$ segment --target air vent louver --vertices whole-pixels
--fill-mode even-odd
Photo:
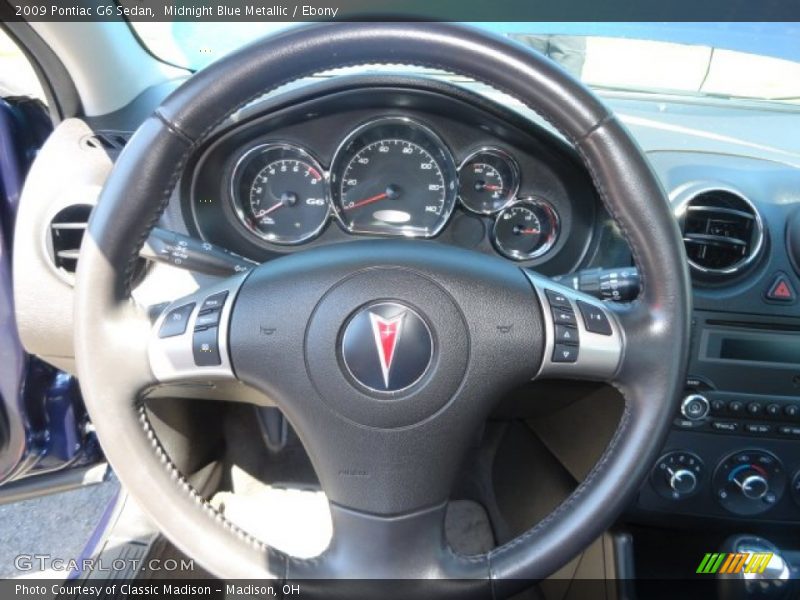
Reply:
[[[51,221],[48,248],[51,260],[57,269],[71,275],[75,273],[81,244],[93,206],[86,204],[78,204],[66,207],[57,213]]]
[[[119,153],[131,137],[130,132],[110,131],[97,131],[92,134],[83,137],[81,141],[84,146],[94,150],[101,150],[113,153]]]
[[[763,229],[760,217],[752,204],[745,198],[731,191],[720,189],[712,189],[695,194],[685,204],[682,217],[683,239],[690,264],[697,272],[707,275],[732,275],[739,272],[754,261],[760,251],[763,241]]]

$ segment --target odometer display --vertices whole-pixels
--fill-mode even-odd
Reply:
[[[431,237],[436,235],[446,223],[455,203],[456,191],[456,169],[451,155],[439,138],[426,127],[404,118],[384,118],[360,127],[345,140],[334,158],[331,172],[332,192],[335,209],[343,226],[350,232],[415,237]]]

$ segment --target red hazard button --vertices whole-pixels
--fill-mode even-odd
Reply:
[[[775,277],[766,294],[766,298],[773,301],[790,302],[794,302],[796,298],[796,294],[789,280],[785,274],[780,273]]]

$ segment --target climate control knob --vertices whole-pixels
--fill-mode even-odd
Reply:
[[[703,463],[700,458],[688,451],[674,451],[663,456],[656,464],[651,475],[651,483],[658,494],[664,498],[671,500],[679,500],[690,496],[696,492],[704,476],[705,470]]]
[[[739,485],[740,485],[742,493],[748,498],[754,500],[758,500],[764,497],[769,491],[769,483],[762,475],[749,475],[740,483],[736,480]]]
[[[686,469],[679,469],[670,474],[669,485],[673,491],[680,495],[688,495],[695,491],[697,484],[697,478],[694,472]]]
[[[768,510],[778,502],[786,489],[787,479],[780,460],[770,453],[762,450],[745,450],[728,456],[718,465],[713,478],[714,494],[725,509],[737,515],[753,515],[762,513]]]

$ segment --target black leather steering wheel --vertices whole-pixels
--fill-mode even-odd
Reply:
[[[84,397],[106,455],[124,485],[170,540],[214,574],[224,578],[454,578],[475,580],[471,591],[503,597],[557,570],[603,532],[630,501],[655,460],[676,407],[687,356],[690,305],[688,276],[680,235],[662,189],[630,135],[593,94],[545,58],[511,42],[474,29],[451,24],[358,23],[297,28],[242,49],[201,71],[175,91],[135,133],[108,179],[83,243],[76,286],[76,358]],[[611,306],[526,273],[507,261],[426,242],[380,240],[323,247],[272,261],[173,303],[154,323],[131,299],[129,281],[138,250],[165,207],[190,153],[234,110],[282,84],[322,70],[365,63],[393,63],[434,67],[470,77],[510,94],[544,116],[572,142],[585,163],[602,200],[630,244],[643,286],[637,301]],[[271,549],[225,520],[185,480],[162,449],[148,421],[141,399],[156,385],[184,379],[202,382],[237,379],[261,391],[284,411],[306,447],[330,502],[334,531],[330,547],[318,558],[301,560]],[[610,381],[626,399],[623,416],[610,445],[585,480],[553,513],[524,534],[482,556],[454,554],[443,538],[443,518],[450,487],[467,445],[500,395],[525,381],[550,376]],[[402,387],[373,385],[348,368],[344,337],[358,350],[370,312],[390,322],[392,310],[424,358]],[[554,354],[554,323],[572,312],[582,343],[575,363],[558,362]],[[193,328],[201,303],[220,307],[219,323],[207,339],[210,358],[192,351]],[[164,338],[157,334],[173,309],[188,306],[186,333]]]

